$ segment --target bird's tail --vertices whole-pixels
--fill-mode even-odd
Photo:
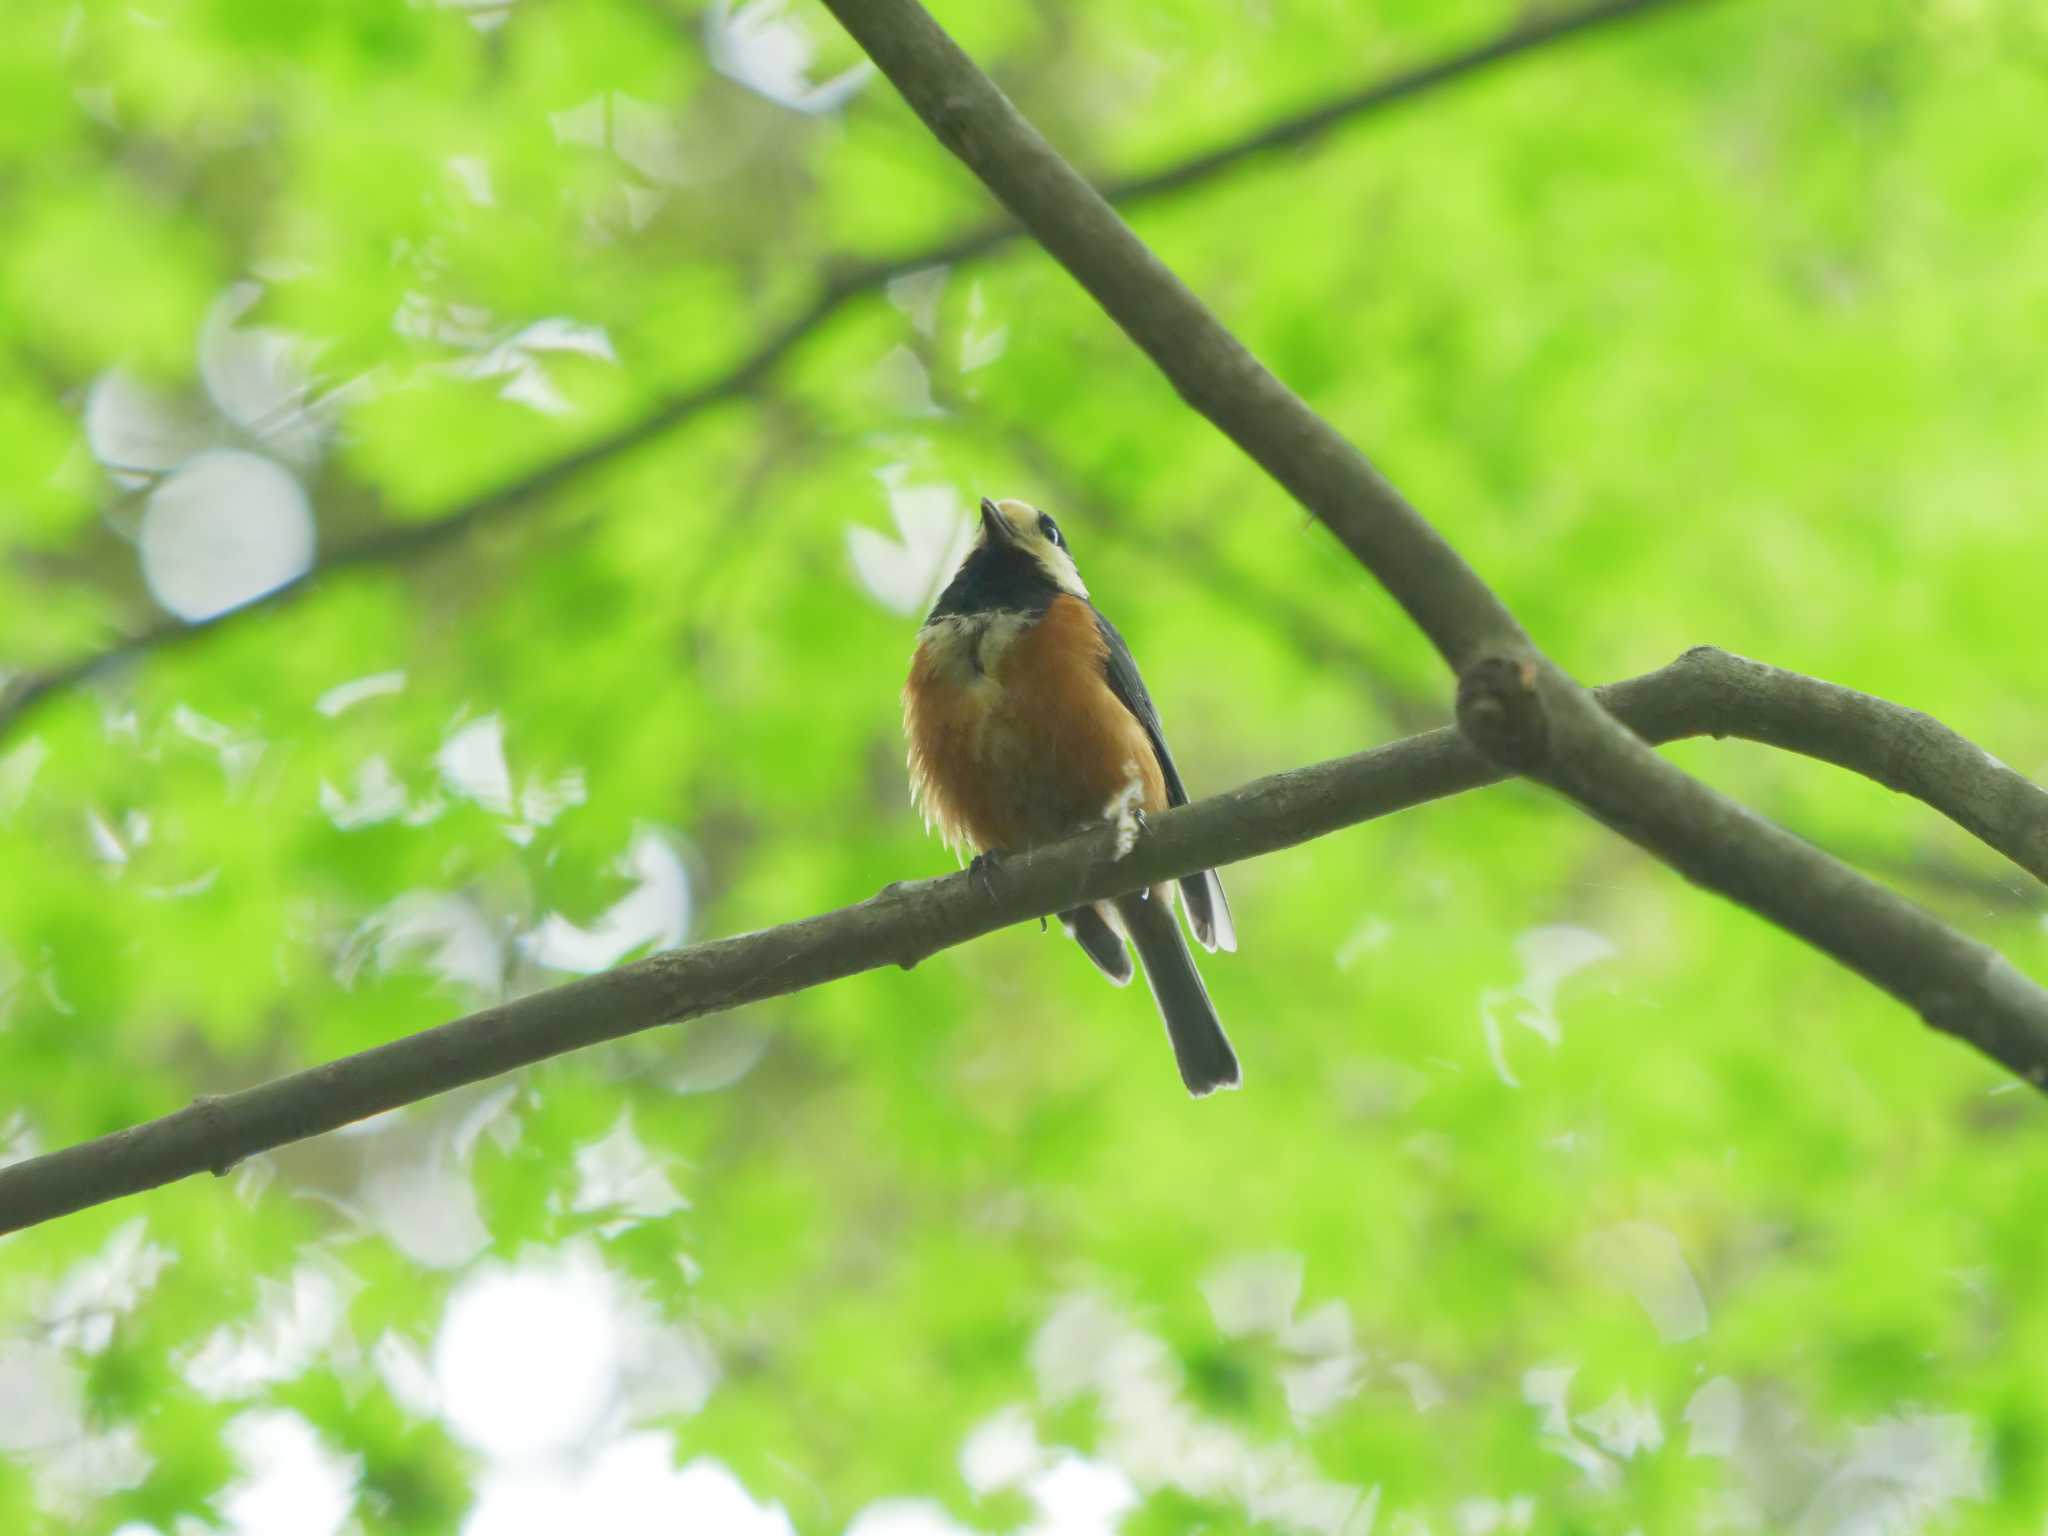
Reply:
[[[1183,1082],[1196,1098],[1240,1083],[1239,1065],[1200,977],[1172,904],[1170,887],[1160,886],[1153,893],[1138,892],[1117,899],[1115,906],[1136,950],[1165,1023]]]

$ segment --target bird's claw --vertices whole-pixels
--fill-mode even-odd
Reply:
[[[993,877],[997,868],[1008,855],[1002,850],[989,849],[978,853],[969,863],[968,874],[993,904],[998,899]]]

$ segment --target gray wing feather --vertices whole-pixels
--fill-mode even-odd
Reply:
[[[1129,648],[1114,624],[1097,610],[1095,618],[1106,647],[1104,671],[1111,690],[1142,724],[1158,759],[1166,787],[1169,806],[1185,805],[1189,799],[1164,737],[1158,714]],[[1183,905],[1196,938],[1207,950],[1235,951],[1237,946],[1234,925],[1219,877],[1212,869],[1180,880]]]

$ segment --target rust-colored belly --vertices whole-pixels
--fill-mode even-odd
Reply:
[[[1161,810],[1167,803],[1160,771],[1144,728],[1109,688],[1103,670],[1105,648],[1091,609],[1077,599],[1062,595],[1039,618],[1005,637],[998,628],[980,633],[1002,640],[999,649],[981,643],[966,626],[922,635],[904,698],[913,791],[924,814],[955,846],[1016,851],[1049,842],[1116,815],[1120,809]]]

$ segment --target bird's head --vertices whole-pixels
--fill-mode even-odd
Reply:
[[[1060,528],[1050,515],[1021,500],[983,498],[980,504],[980,528],[940,606],[956,612],[975,609],[1042,609],[1059,592],[1086,599],[1088,594]]]

